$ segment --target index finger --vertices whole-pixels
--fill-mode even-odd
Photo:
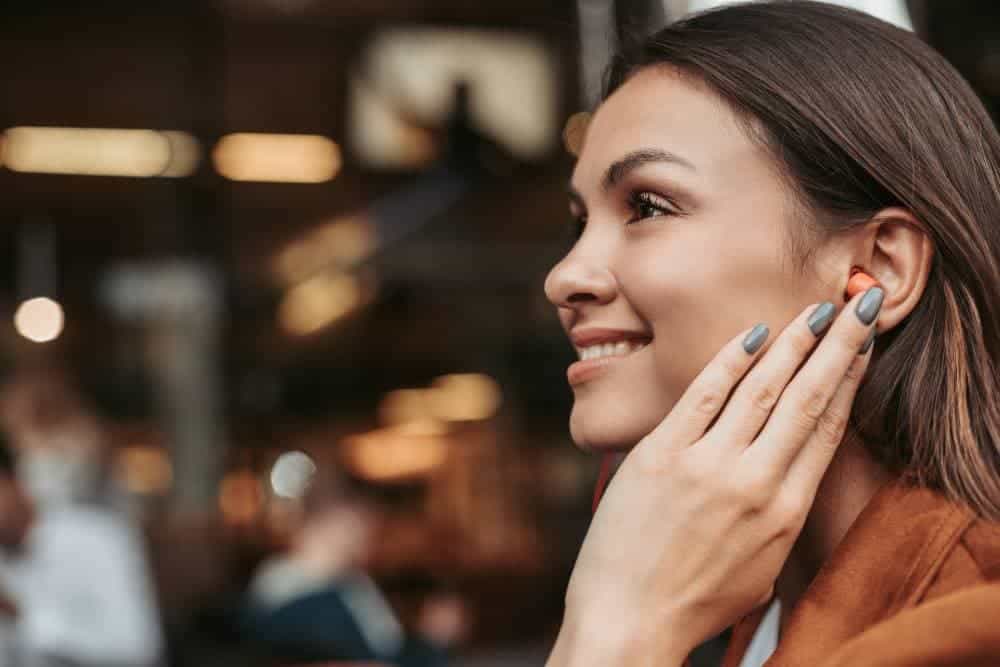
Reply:
[[[707,429],[719,414],[732,391],[753,364],[770,333],[768,327],[762,323],[742,332],[727,343],[694,379],[668,414],[643,440],[652,439],[660,441],[657,446],[663,448],[680,448],[689,446],[702,437]]]

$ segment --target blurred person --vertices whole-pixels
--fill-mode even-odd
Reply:
[[[22,552],[0,570],[0,581],[11,593],[18,610],[16,637],[20,664],[32,667],[65,664],[99,667],[149,667],[159,664],[164,644],[142,536],[116,502],[106,460],[106,446],[99,422],[62,376],[51,373],[28,373],[11,380],[0,395],[0,416],[18,453],[17,477],[39,509]]]
[[[34,516],[33,505],[15,475],[15,457],[4,436],[0,433],[0,574],[9,573],[12,564],[21,558]],[[0,576],[0,667],[19,665],[17,642],[17,622],[19,611],[11,591]]]
[[[18,452],[18,475],[36,503],[42,506],[58,506],[72,503],[109,499],[103,495],[113,490],[106,476],[108,469],[106,462],[107,451],[98,420],[64,375],[57,370],[40,368],[19,372],[5,384],[0,392],[0,423],[10,436],[11,444]]]
[[[609,457],[625,455],[599,503],[571,575],[562,625],[549,665],[681,665],[695,646],[735,622],[726,667],[1000,665],[1000,308],[1000,135],[980,99],[949,63],[913,34],[862,13],[824,3],[792,0],[734,5],[683,20],[624,47],[612,62],[604,99],[590,119],[569,187],[575,242],[546,280],[545,290],[580,357],[566,371],[574,396],[569,429],[578,447]]]
[[[409,636],[367,571],[378,528],[378,511],[375,504],[348,479],[327,470],[317,473],[302,501],[302,518],[293,535],[289,551],[262,563],[249,586],[249,605],[243,620],[248,635],[276,656],[289,661],[353,660],[372,661],[406,667],[430,667],[446,664],[446,649],[460,637],[463,627],[462,607],[452,598],[433,598],[427,602],[420,623],[421,636]]]

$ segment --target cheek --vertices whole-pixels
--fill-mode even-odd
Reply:
[[[796,284],[789,262],[784,260],[779,238],[762,239],[739,233],[715,234],[708,225],[684,235],[675,234],[672,243],[652,244],[637,250],[620,267],[619,278],[629,301],[654,333],[653,353],[657,380],[661,386],[661,393],[675,401],[694,378],[725,344],[742,330],[764,321],[775,331],[796,312],[794,305],[801,300],[788,287]]]

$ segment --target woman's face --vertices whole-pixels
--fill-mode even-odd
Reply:
[[[569,367],[568,376],[575,398],[570,425],[573,438],[585,450],[628,450],[663,419],[691,381],[728,340],[760,321],[769,325],[772,338],[809,303],[836,298],[837,273],[821,274],[825,249],[821,247],[805,276],[797,269],[788,244],[793,225],[801,225],[791,192],[764,148],[750,139],[732,111],[712,91],[665,68],[646,68],[617,90],[593,115],[571,182],[570,208],[583,230],[572,249],[547,277],[545,289],[582,360]]]

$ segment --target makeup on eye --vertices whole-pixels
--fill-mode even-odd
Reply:
[[[627,225],[647,219],[663,216],[681,215],[681,210],[671,198],[645,190],[634,190],[629,193],[628,204],[635,217],[628,220]]]

